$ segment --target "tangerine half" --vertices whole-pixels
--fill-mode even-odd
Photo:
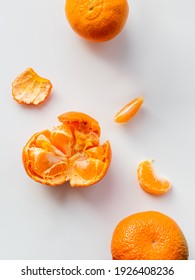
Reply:
[[[26,144],[23,149],[22,156],[24,168],[29,176],[36,181],[46,185],[55,186],[60,185],[69,180],[71,187],[85,187],[96,183],[102,179],[106,173],[111,163],[111,147],[109,141],[107,141],[101,145],[99,140],[101,132],[100,127],[97,121],[91,117],[81,112],[66,112],[58,117],[61,124],[51,130],[44,130],[33,135]]]

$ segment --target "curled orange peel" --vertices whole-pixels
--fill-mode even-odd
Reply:
[[[50,94],[52,89],[52,85],[50,81],[47,79],[40,77],[32,68],[28,68],[23,72],[13,81],[12,86],[12,95],[15,100],[20,104],[30,104],[37,105],[44,102],[48,97]]]

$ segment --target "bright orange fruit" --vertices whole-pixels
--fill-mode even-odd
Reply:
[[[106,41],[112,39],[119,34],[122,30],[126,22],[128,15],[129,8],[127,0],[66,0],[65,9],[66,16],[69,23],[74,31],[82,37],[91,41],[97,42],[101,42]]]
[[[139,96],[131,101],[127,104],[115,115],[114,120],[115,122],[120,123],[126,123],[133,118],[136,113],[137,113],[141,106],[144,101],[143,97],[141,96]]]
[[[58,118],[61,123],[59,126],[53,128],[51,131],[45,130],[34,134],[26,144],[22,153],[24,167],[28,175],[33,179],[43,184],[54,186],[60,185],[69,180],[71,187],[85,187],[96,183],[102,179],[108,170],[111,160],[111,148],[108,140],[104,144],[100,145],[100,127],[97,121],[91,117],[83,113],[77,112],[68,112],[59,116]]]
[[[187,260],[189,255],[188,246],[186,239],[182,231],[176,222],[171,218],[159,212],[153,211],[147,211],[143,212],[137,213],[127,217],[118,223],[113,233],[111,244],[111,251],[113,260]]]
[[[12,95],[13,97],[18,103],[29,104],[37,105],[43,102],[47,99],[51,92],[52,86],[51,82],[47,79],[40,77],[32,68],[28,68],[23,72],[16,78],[12,84]]]
[[[171,187],[171,183],[166,179],[162,177],[157,175],[154,169],[152,161],[147,161],[147,160],[140,163],[137,170],[137,174],[139,183],[142,189],[149,193],[154,194],[158,194],[158,195],[166,193]]]

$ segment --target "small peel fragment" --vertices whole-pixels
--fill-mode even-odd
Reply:
[[[52,85],[50,81],[48,79],[41,77],[31,68],[28,68],[18,76],[16,78],[13,82],[12,85],[12,95],[14,99],[15,100],[20,104],[30,104],[37,105],[44,102],[48,97],[50,94],[52,89]]]

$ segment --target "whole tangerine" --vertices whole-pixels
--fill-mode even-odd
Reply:
[[[111,246],[111,251],[113,260],[187,260],[189,252],[188,249],[188,245],[184,235],[182,231],[176,222],[171,218],[159,212],[153,211],[147,211],[145,212],[136,213],[127,217],[118,223],[115,229],[112,237]]]
[[[126,21],[128,17],[129,8],[127,0],[66,0],[65,7],[65,13],[68,21],[73,30],[82,37],[91,41],[97,42],[101,42],[111,40],[121,32],[125,25]]]

